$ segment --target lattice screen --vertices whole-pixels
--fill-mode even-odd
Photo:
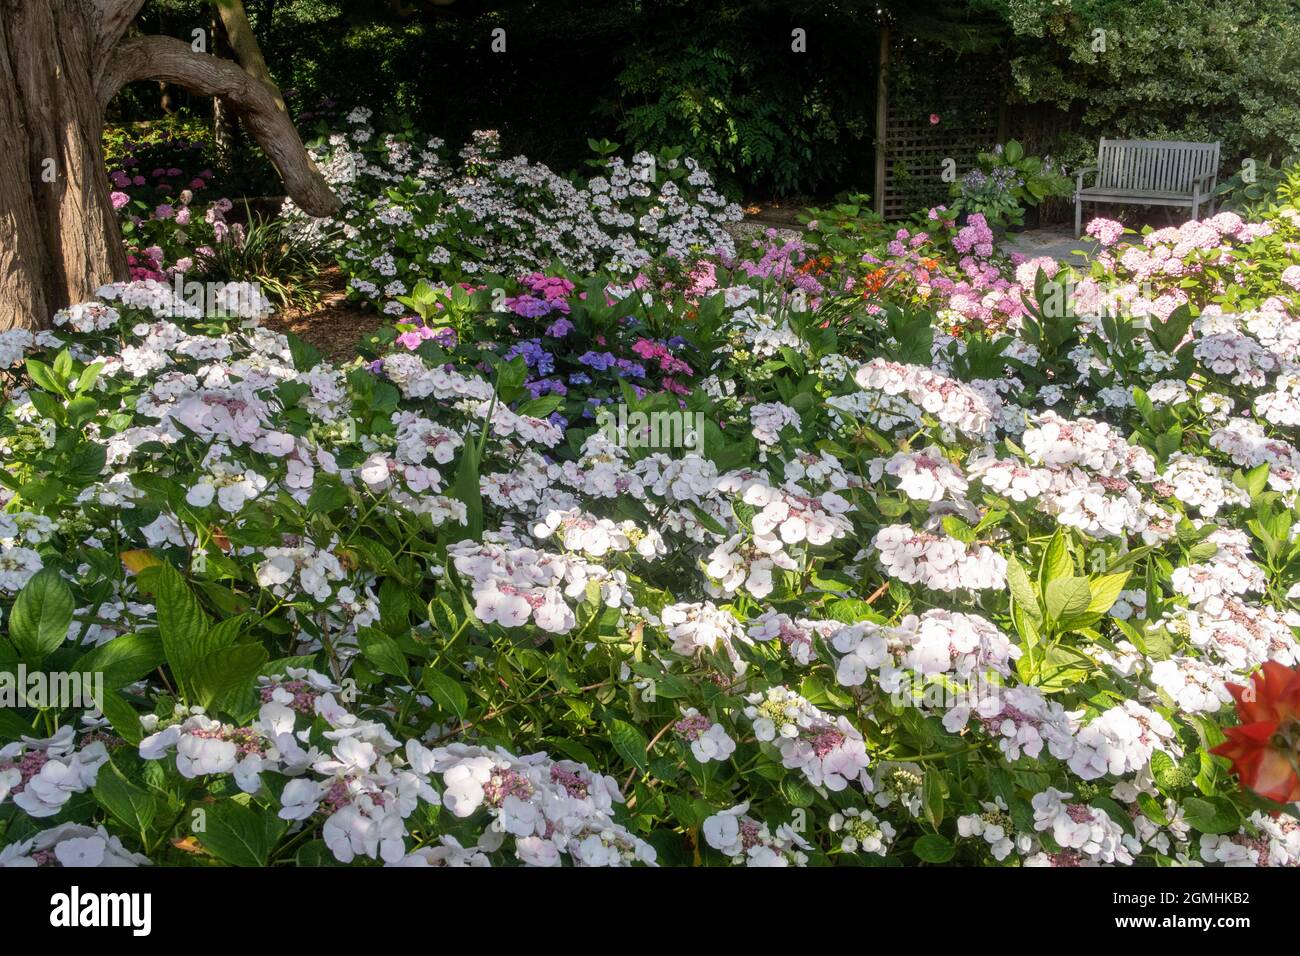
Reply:
[[[929,56],[912,47],[895,52],[911,62],[911,67],[931,71],[927,92],[918,97],[891,93],[883,142],[885,173],[880,209],[886,219],[901,219],[920,209],[950,201],[949,184],[942,179],[945,159],[953,159],[957,178],[973,167],[978,153],[987,150],[1001,140],[1016,138],[1032,154],[1050,152],[1060,135],[1071,127],[1070,117],[1049,107],[1005,106],[999,77],[1005,72],[1005,63],[982,56],[920,65]],[[934,124],[923,102],[930,102],[940,122]]]
[[[995,112],[991,120],[954,129],[931,125],[927,117],[900,116],[891,109],[886,142],[886,176],[882,211],[886,219],[902,218],[921,208],[947,202],[949,198],[949,184],[942,179],[945,158],[954,160],[957,177],[971,168],[978,153],[991,147],[997,140],[998,126]]]

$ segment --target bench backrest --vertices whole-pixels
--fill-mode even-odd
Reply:
[[[1099,187],[1126,190],[1159,190],[1191,193],[1193,179],[1206,174],[1218,173],[1220,143],[1100,139],[1097,181]],[[1214,190],[1212,180],[1207,192]]]

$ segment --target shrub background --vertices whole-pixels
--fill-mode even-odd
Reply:
[[[970,93],[950,86],[932,64],[977,54],[985,64],[990,104],[1051,104],[1070,113],[1070,130],[1052,151],[1072,162],[1086,161],[1098,135],[1222,140],[1226,176],[1246,157],[1278,163],[1300,147],[1300,6],[1257,0],[1207,0],[1190,5],[1169,0],[881,0],[815,0],[806,4],[783,0],[456,0],[446,3],[357,0],[247,0],[246,7],[264,53],[294,112],[307,121],[358,104],[407,116],[415,126],[461,142],[474,128],[500,128],[504,146],[561,170],[580,166],[588,137],[607,136],[635,149],[677,144],[711,164],[736,194],[760,197],[871,188],[877,63],[880,31],[888,25],[894,38],[891,85],[897,106],[923,108],[908,91],[931,90],[924,105],[941,113]],[[189,39],[193,28],[212,25],[210,9],[202,0],[149,0],[144,15],[152,30]],[[163,112],[157,87],[140,83],[117,103],[121,120],[154,119]],[[207,112],[210,105],[173,92],[168,105]],[[790,53],[791,29],[807,30],[807,53]],[[507,53],[492,53],[490,39],[495,28],[506,30]],[[1107,53],[1092,50],[1096,29],[1106,30]]]

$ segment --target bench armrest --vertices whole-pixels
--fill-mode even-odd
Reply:
[[[1197,186],[1198,187],[1203,184],[1208,185],[1210,181],[1214,180],[1218,176],[1216,172],[1211,171],[1196,177],[1192,181],[1193,186]]]
[[[1098,171],[1098,167],[1095,165],[1087,166],[1076,170],[1076,189],[1080,191],[1083,187],[1083,179],[1085,175],[1090,172],[1094,173]]]

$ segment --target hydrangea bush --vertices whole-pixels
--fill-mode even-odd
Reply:
[[[484,130],[452,157],[441,138],[420,138],[408,132],[383,134],[370,125],[371,111],[359,107],[348,114],[346,131],[333,133],[313,152],[318,165],[344,204],[334,223],[343,231],[338,257],[353,295],[397,316],[404,311],[399,300],[423,281],[438,283],[493,274],[515,277],[540,269],[564,269],[587,273],[598,269],[630,278],[655,258],[731,249],[731,240],[723,225],[741,219],[740,210],[716,189],[708,172],[679,149],[638,153],[628,162],[613,154],[617,147],[607,142],[591,143],[601,154],[589,179],[566,178],[522,156],[502,157],[496,133]],[[309,236],[323,227],[315,222],[305,227]]]
[[[929,270],[911,232],[885,253],[908,276],[979,272],[999,304],[996,321],[960,323],[842,282],[856,269],[781,243],[684,264],[680,274],[607,275],[581,287],[538,273],[505,290],[428,286],[402,306],[421,313],[371,341],[367,355],[342,368],[255,320],[207,319],[148,280],[104,288],[100,300],[59,312],[50,332],[0,334],[9,388],[0,438],[0,600],[4,670],[101,675],[93,701],[0,708],[0,864],[311,865],[1295,865],[1300,858],[1294,749],[1300,546],[1296,292],[1294,211],[1252,226],[1221,219],[1131,241],[1102,221],[1106,251],[1078,275],[1058,263],[1002,264],[970,223]],[[649,388],[619,376],[542,393],[545,327],[564,320],[621,348],[640,343],[661,366]],[[658,447],[573,414],[587,399],[612,397],[634,412],[701,416],[704,440],[693,447]],[[1126,285],[1163,248],[1183,263],[1172,308],[1114,308],[1086,282]]]
[[[659,392],[686,396],[702,356],[699,345],[679,336],[661,337],[661,329],[670,324],[672,315],[656,297],[637,290],[636,285],[608,286],[598,279],[581,291],[565,277],[531,273],[512,284],[496,279],[490,285],[417,286],[416,295],[400,299],[419,314],[378,331],[362,343],[361,353],[376,359],[396,344],[414,352],[428,339],[458,352],[459,361],[522,358],[525,375],[523,385],[530,397],[529,410],[563,427],[571,422],[591,424],[605,407],[622,401],[625,386],[637,400]],[[696,335],[706,324],[697,313]],[[575,449],[576,431],[565,436]],[[507,285],[514,285],[516,294],[506,295]],[[715,321],[722,310],[713,309]]]

